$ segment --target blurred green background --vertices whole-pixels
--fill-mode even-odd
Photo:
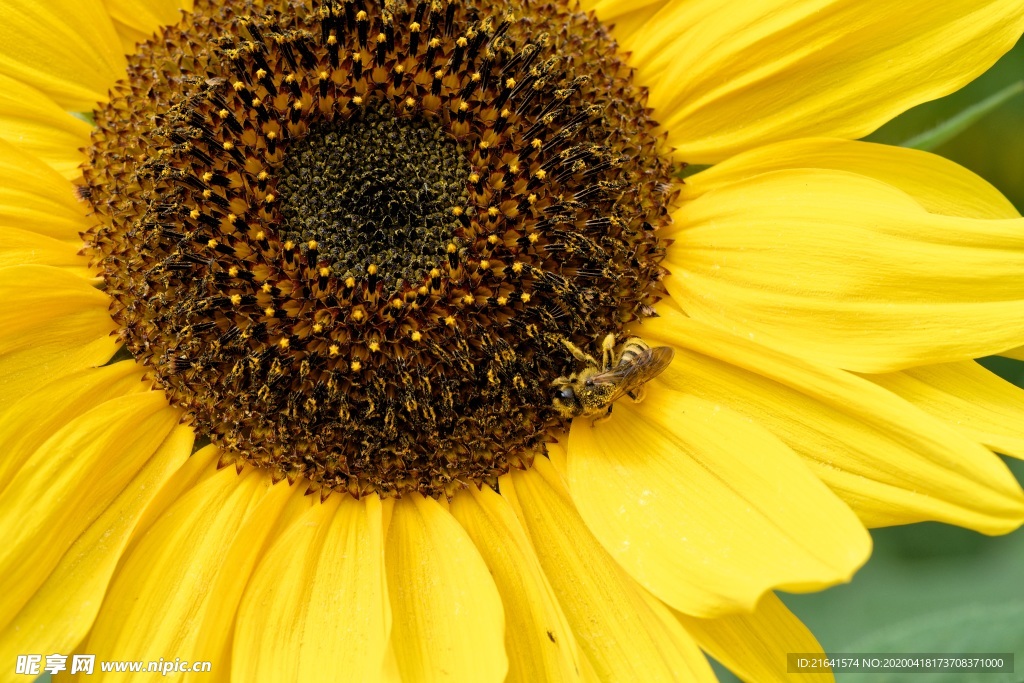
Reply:
[[[991,538],[966,530],[939,524],[920,524],[872,531],[875,547],[871,560],[849,584],[811,595],[782,595],[785,602],[815,633],[826,652],[1015,652],[1015,674],[836,674],[838,683],[892,683],[902,681],[914,683],[1024,683],[1024,528],[1007,536]],[[954,137],[930,151],[953,160],[989,180],[1024,212],[1024,94],[1017,93]],[[1024,40],[986,73],[955,94],[910,110],[865,139],[896,146],[937,127],[976,104],[1024,79]],[[985,365],[1019,386],[1024,386],[1024,363],[1000,358],[983,359]],[[1024,484],[1024,461],[1005,460]],[[723,683],[737,680],[718,667]]]

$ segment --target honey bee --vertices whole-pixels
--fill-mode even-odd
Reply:
[[[552,405],[564,418],[591,417],[593,425],[610,417],[614,402],[626,394],[635,402],[641,401],[645,392],[645,383],[657,376],[667,368],[674,356],[674,350],[669,347],[651,347],[639,337],[628,338],[621,346],[621,350],[616,354],[615,334],[607,334],[602,343],[602,359],[601,363],[568,340],[561,341],[576,359],[587,364],[585,368],[567,377],[558,377],[552,384],[553,394]]]

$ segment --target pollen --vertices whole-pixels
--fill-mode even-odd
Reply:
[[[202,0],[179,24],[140,44],[107,102],[95,112],[96,127],[83,171],[95,225],[86,235],[87,250],[112,299],[111,314],[120,339],[197,432],[244,462],[328,493],[448,496],[461,485],[491,486],[513,467],[528,467],[569,424],[551,404],[551,382],[579,365],[565,342],[599,356],[602,338],[649,314],[664,291],[660,232],[670,221],[676,173],[642,91],[605,25],[567,0],[515,4],[516,16],[484,0],[409,2],[323,0],[316,11],[295,0]]]

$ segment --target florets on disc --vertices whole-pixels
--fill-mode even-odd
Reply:
[[[470,482],[492,483],[510,467],[525,467],[563,420],[550,406],[550,384],[574,364],[562,339],[590,348],[630,321],[650,314],[662,272],[656,229],[668,221],[672,168],[659,154],[654,125],[610,36],[596,20],[561,3],[332,2],[199,0],[193,13],[139,50],[109,103],[99,111],[84,183],[100,224],[88,235],[123,338],[136,359],[153,366],[153,378],[189,415],[198,431],[250,462],[328,489],[396,496],[409,489],[440,496]]]

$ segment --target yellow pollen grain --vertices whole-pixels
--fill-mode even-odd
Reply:
[[[360,96],[356,96],[352,98],[352,103],[357,106],[363,105],[362,104],[364,99]]]
[[[318,334],[322,332],[324,328],[323,329],[323,325],[320,323],[315,323],[312,327],[313,332]]]
[[[499,213],[499,212],[498,208],[491,206],[493,207],[489,207],[487,212],[490,217],[496,217]]]
[[[235,81],[232,85],[233,89],[237,92],[239,92],[245,89],[245,84],[241,81]]]
[[[399,299],[393,299],[391,303],[392,307],[397,310],[398,309],[400,309],[404,306],[404,302]]]
[[[433,73],[434,78],[439,79],[443,78],[444,74],[443,70],[439,69]]]
[[[227,218],[228,222],[232,224],[236,222],[238,218],[237,215],[236,215],[232,213],[228,213]]]
[[[454,317],[449,315],[444,318],[444,321],[447,326],[454,326],[456,321]]]
[[[513,272],[517,274],[521,273],[524,267],[522,262],[515,262],[512,266],[512,268]]]
[[[273,287],[269,282],[266,282],[262,285],[261,290],[265,293],[269,293],[272,291]]]
[[[251,104],[253,107],[257,107],[262,104],[262,99],[258,97],[253,97]]]
[[[527,200],[531,205],[535,203],[537,203],[536,202],[538,198],[536,194],[530,193],[532,194],[528,195]]]
[[[547,177],[547,172],[543,169],[538,169],[535,174],[535,177],[539,179],[539,180],[543,180]]]
[[[216,248],[219,244],[219,242],[215,239],[211,239],[207,242],[207,246],[210,248]]]
[[[208,189],[207,189],[202,192],[202,196],[206,199],[209,199],[213,194],[212,190]]]
[[[213,173],[209,171],[208,171],[204,173],[203,172],[202,178],[204,182],[209,182],[211,181],[213,177]]]
[[[405,68],[403,64],[398,64],[393,69],[394,73],[398,74],[402,74],[405,72]]]
[[[507,118],[509,117],[511,113],[509,109],[505,107],[500,113],[500,117],[503,118]]]
[[[457,252],[457,248],[455,244],[453,243],[449,243],[446,248],[447,253],[452,254],[456,253]]]
[[[371,352],[378,352],[380,349],[380,345],[378,341],[374,340],[369,343],[368,348]]]
[[[287,240],[284,244],[283,246],[285,250],[292,250],[295,248],[295,244],[292,240]]]
[[[377,43],[385,43],[387,39],[387,36],[383,33],[379,33],[377,36]]]
[[[264,201],[268,204],[272,204],[276,199],[275,195],[271,193],[267,194]]]
[[[328,277],[330,274],[330,268],[326,267],[321,267],[318,272],[321,277]]]
[[[337,38],[335,34],[331,34],[328,38],[327,40],[327,44],[332,46],[337,44],[338,42]]]
[[[474,72],[471,76],[471,81],[474,82],[479,82],[481,79],[481,74],[478,72]]]
[[[350,289],[355,287],[355,279],[352,277],[348,277],[345,281],[345,286]]]
[[[276,131],[271,131],[266,134],[267,139],[270,140],[274,140],[278,137]],[[264,173],[266,172],[261,172],[261,176]]]
[[[516,83],[515,79],[510,77],[505,82],[505,87],[508,88],[513,88],[516,84]]]
[[[365,10],[360,10],[356,15],[356,20],[359,22],[368,21],[368,16]]]
[[[318,248],[318,242],[315,240],[311,240],[307,242],[307,248],[310,250],[317,250]]]
[[[278,344],[281,349],[286,349],[289,347],[290,343],[288,339],[286,338],[282,338],[279,342]]]
[[[429,46],[435,48],[435,49],[440,46],[441,42],[439,38],[435,37],[429,42]]]
[[[296,101],[292,106],[293,109],[297,111],[301,111],[303,107],[302,102],[300,101]]]
[[[263,309],[263,311],[266,317],[273,317],[275,313],[275,309],[273,306],[269,306]]]
[[[463,207],[459,206],[455,206],[457,207],[452,207],[451,211],[453,215],[458,216],[462,216],[464,212],[464,211]]]
[[[233,306],[237,306],[241,304],[242,296],[238,293],[231,295],[230,300]]]
[[[353,360],[350,364],[350,367],[353,372],[357,372],[361,370],[362,366],[361,362],[357,360]]]
[[[229,276],[233,278],[237,277],[239,270],[237,266],[231,266],[228,271]]]
[[[233,149],[234,149],[234,144],[230,141],[225,141],[222,146],[225,151],[229,151]]]
[[[296,77],[294,73],[288,73],[285,78],[284,81],[289,84],[296,82]]]
[[[267,71],[261,68],[256,71],[256,73],[257,79],[261,80],[267,76]]]
[[[424,296],[428,293],[428,289],[426,285],[422,285],[417,289],[417,293],[422,296]]]
[[[497,302],[500,306],[504,306],[506,305],[508,301],[507,297],[503,296],[499,297],[498,296]]]
[[[495,235],[493,234],[489,236],[487,240],[489,244],[493,246],[497,244],[499,240],[499,238]]]
[[[330,345],[328,350],[331,357],[337,357],[340,353],[340,347],[337,345]]]
[[[224,119],[228,118],[230,116],[230,112],[226,109],[222,109],[217,112],[219,118]]]
[[[518,164],[513,162],[513,163],[509,165],[509,171],[514,174],[519,172],[520,168]]]
[[[469,104],[464,101],[459,104],[458,108],[459,110],[464,112],[468,110],[469,108]]]
[[[266,181],[269,177],[269,176],[268,172],[264,170],[260,172],[257,176],[257,180],[262,181]]]
[[[466,305],[472,304],[474,301],[474,297],[468,294],[462,297],[462,303]]]
[[[361,63],[363,59],[362,53],[358,52],[356,52],[352,54],[352,58],[353,62],[357,63]]]
[[[326,71],[322,71],[318,73],[319,80],[324,81],[328,80],[330,76],[330,74]]]
[[[190,217],[193,219],[197,219],[200,217],[201,213],[198,209],[193,209],[190,213]]]
[[[525,292],[521,295],[521,299],[523,303],[527,303],[531,300],[531,295]]]
[[[481,270],[487,270],[489,269],[491,264],[489,260],[484,259],[479,262],[479,266]]]
[[[410,336],[412,341],[415,342],[419,342],[422,338],[422,334],[418,331],[413,331]]]
[[[538,241],[539,237],[536,233],[530,233],[528,237],[529,242],[534,244]]]
[[[356,309],[352,314],[352,319],[356,321],[361,321],[364,317],[364,312],[360,309]]]
[[[416,100],[412,97],[407,97],[405,101],[405,105],[407,108],[411,108],[415,106],[416,102]]]
[[[479,173],[474,172],[469,175],[468,179],[470,183],[475,183],[479,182],[480,178],[480,177]]]
[[[257,240],[264,240],[265,238],[265,232],[261,230],[256,233],[256,236],[255,236]]]
[[[541,148],[543,143],[541,139],[539,138],[535,138],[530,142],[531,146],[535,149],[539,149]]]
[[[487,150],[490,146],[489,142],[485,140],[481,140],[479,144],[479,148],[483,150]]]
[[[375,264],[371,264],[367,267],[367,271],[369,275],[373,275],[377,274],[378,270],[378,266]]]
[[[459,37],[456,42],[457,46],[460,47],[465,47],[469,44],[468,43],[467,39],[464,37]]]
[[[409,26],[409,30],[412,32],[417,32],[421,30],[421,25],[417,22],[412,22]]]

